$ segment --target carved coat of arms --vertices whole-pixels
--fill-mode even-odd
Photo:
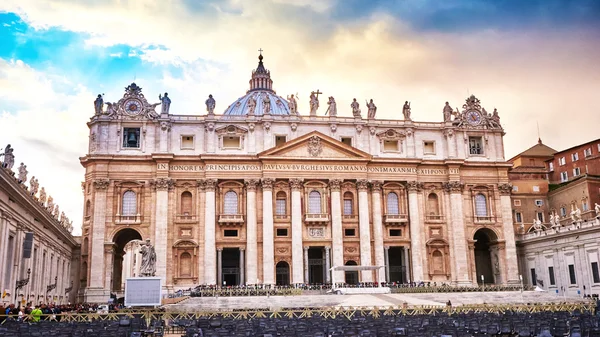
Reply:
[[[321,142],[321,139],[317,136],[315,135],[310,138],[308,142],[308,151],[311,156],[316,157],[320,155],[323,149]]]

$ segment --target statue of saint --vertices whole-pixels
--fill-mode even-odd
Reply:
[[[581,217],[581,212],[579,208],[577,207],[573,208],[572,206],[572,210],[570,214],[573,221],[574,222],[578,222],[582,220]]]
[[[0,153],[0,157],[4,155],[4,161],[2,165],[2,167],[12,170],[12,168],[14,165],[14,156],[13,152],[14,150],[9,143],[4,150],[4,153]]]
[[[42,187],[40,191],[39,200],[42,205],[45,206],[46,200],[46,192],[44,187]]]
[[[359,103],[356,100],[356,98],[354,98],[352,103],[351,104],[352,112],[354,117],[357,118],[361,118],[361,112],[359,107]]]
[[[208,114],[214,114],[214,110],[216,105],[216,102],[211,93],[209,96],[207,100],[205,102]]]
[[[543,226],[541,221],[538,219],[534,219],[533,222],[533,228],[535,232],[539,232],[543,230]]]
[[[326,112],[325,113],[326,116],[328,112],[330,116],[337,116],[337,106],[335,100],[333,96],[330,96],[328,102],[327,101],[328,107],[328,108]]]
[[[161,114],[167,114],[169,113],[171,101],[169,97],[167,92],[165,92],[163,96],[159,94],[159,100],[161,101],[162,105],[162,109]]]
[[[404,120],[411,120],[411,110],[410,103],[407,101],[405,101],[405,103],[403,107],[403,110]]]
[[[294,96],[294,94],[290,95],[292,96],[287,96],[288,104],[290,111],[291,115],[296,115],[297,113],[297,102]]]
[[[32,176],[32,177],[29,183],[30,191],[33,196],[34,196],[37,194],[39,186],[39,184],[35,176]]]
[[[247,107],[248,105],[248,115],[254,115],[255,110],[256,106],[256,100],[252,94],[248,100]]]
[[[142,254],[142,258],[140,268],[140,276],[145,277],[151,277],[155,276],[156,268],[156,255],[154,247],[150,244],[150,239],[146,239],[145,244],[141,246],[140,253]]]
[[[263,97],[263,114],[270,114],[271,110],[271,103],[269,95],[265,93]]]
[[[318,95],[319,91],[317,89],[317,92],[311,92],[310,99],[310,116],[316,116],[317,112],[318,107],[319,109],[319,104]]]
[[[52,213],[54,209],[54,204],[52,196],[49,196],[48,198],[48,202],[46,207],[49,212]]]
[[[98,94],[98,95],[94,102],[95,114],[97,116],[102,114],[103,106],[104,104],[103,99],[101,94]]]
[[[373,103],[373,99],[370,99],[370,100],[366,105],[368,109],[368,118],[370,119],[374,119],[376,114],[377,108],[375,104]]]
[[[27,166],[22,163],[21,163],[18,169],[18,176],[19,182],[24,183],[27,181],[27,176],[28,172],[26,168]]]
[[[453,112],[453,110],[449,104],[449,102],[446,102],[444,107],[443,110],[444,122],[450,122]]]
[[[54,208],[54,210],[53,214],[56,219],[58,219],[60,214],[60,209],[58,204],[56,204]]]
[[[64,211],[62,211],[60,215],[59,220],[60,223],[65,223],[63,222],[67,219],[66,218]]]
[[[600,217],[600,205],[597,203],[595,203],[595,207],[594,208],[596,217]]]

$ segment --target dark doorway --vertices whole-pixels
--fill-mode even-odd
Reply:
[[[308,250],[308,256],[309,278],[309,284],[320,284],[324,283],[324,251],[322,247],[310,247]]]
[[[277,263],[276,268],[276,285],[289,285],[289,265],[286,261],[281,261]]]
[[[112,283],[111,288],[113,292],[118,292],[123,290],[123,284],[122,276],[123,272],[122,268],[123,264],[123,257],[125,253],[124,250],[127,243],[134,240],[142,240],[141,235],[136,230],[129,228],[124,228],[116,233],[113,239],[115,246],[115,252],[113,256],[113,264]],[[94,268],[94,265],[89,267]]]
[[[239,248],[223,248],[222,255],[222,276],[223,280],[226,286],[233,286],[240,285],[241,282],[240,277],[240,253]]]
[[[404,254],[402,247],[390,247],[388,251],[388,258],[389,278],[388,282],[406,283],[407,279],[406,274],[406,267],[402,264],[405,259]]]
[[[484,228],[479,230],[474,234],[475,246],[474,250],[477,282],[480,284],[484,282],[487,283],[495,283],[492,266],[492,262],[490,248],[493,245],[497,243],[497,237],[495,233],[489,229]],[[484,280],[481,279],[483,274]]]
[[[359,280],[358,271],[345,271],[345,278],[346,284],[355,285],[359,284]],[[357,266],[357,263],[354,261],[349,261],[344,265],[349,266]]]

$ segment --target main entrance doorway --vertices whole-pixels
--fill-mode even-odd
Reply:
[[[483,228],[474,233],[474,240],[476,240],[474,250],[477,282],[480,284],[485,283],[495,283],[491,253],[491,247],[497,243],[497,235],[490,229]]]
[[[235,286],[240,285],[243,281],[240,276],[240,252],[239,248],[223,248],[222,255],[222,265],[221,269],[222,275],[222,279],[221,284],[228,286]]]
[[[277,263],[276,268],[276,285],[289,285],[289,265],[286,261],[281,261]]]
[[[345,271],[345,283],[351,285],[356,285],[360,282],[359,281],[358,271]],[[353,261],[348,261],[344,264],[347,266],[357,266],[357,262]]]
[[[405,261],[404,252],[402,247],[390,247],[388,251],[388,258],[389,278],[388,282],[405,283],[407,282],[406,268],[402,262]]]
[[[321,247],[310,247],[308,250],[308,280],[310,284],[324,284],[324,249]]]

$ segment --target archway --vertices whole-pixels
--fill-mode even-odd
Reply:
[[[286,261],[281,261],[277,263],[276,268],[276,285],[281,286],[289,285],[289,265]]]
[[[125,254],[125,246],[130,242],[134,240],[143,240],[139,232],[131,228],[125,228],[120,230],[114,235],[113,240],[114,245],[113,264],[112,282],[111,291],[119,292],[123,290],[123,258]],[[132,259],[135,259],[135,252],[130,252],[133,254]]]
[[[359,284],[358,271],[345,271],[345,278],[346,284],[353,285]],[[348,261],[344,264],[347,266],[357,266],[357,265],[356,261]]]
[[[497,243],[498,239],[496,234],[491,229],[483,228],[475,232],[473,240],[476,240],[474,249],[474,253],[476,272],[477,282],[480,284],[484,282],[487,283],[496,283],[496,280],[494,276],[494,265],[492,259],[492,249]],[[483,274],[483,280],[481,279]]]

